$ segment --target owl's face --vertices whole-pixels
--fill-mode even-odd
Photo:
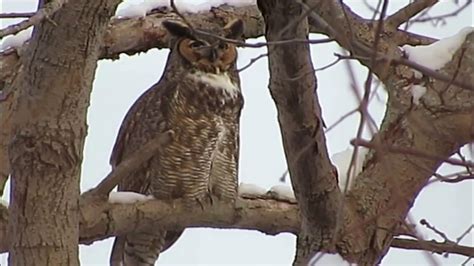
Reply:
[[[225,42],[209,36],[200,35],[194,32],[188,27],[180,23],[169,21],[164,21],[163,25],[170,33],[179,38],[175,47],[180,55],[194,68],[199,71],[217,74],[225,72],[235,65],[237,55],[236,45]],[[219,35],[229,39],[237,39],[242,35],[243,29],[243,22],[240,20],[235,20],[230,22],[224,27]]]

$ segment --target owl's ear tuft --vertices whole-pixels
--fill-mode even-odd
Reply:
[[[190,28],[185,25],[181,23],[167,20],[162,22],[162,24],[167,31],[171,34],[177,37],[183,37],[191,39],[195,39]]]
[[[240,19],[235,19],[226,24],[225,28],[224,26],[224,31],[225,29],[226,33],[225,37],[231,39],[239,39],[242,37],[244,30],[244,24],[242,20]]]

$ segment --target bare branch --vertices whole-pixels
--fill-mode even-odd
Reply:
[[[472,224],[456,239],[456,243],[460,243],[461,240],[471,232],[472,229],[473,231],[474,227],[474,224]]]
[[[376,149],[380,147],[389,152],[393,153],[397,153],[416,156],[435,160],[439,160],[453,165],[464,166],[474,167],[474,162],[466,161],[459,160],[454,158],[444,158],[446,157],[426,153],[422,151],[416,150],[410,148],[393,146],[394,145],[383,144],[380,146],[374,144],[368,141],[361,139],[353,139],[350,143],[355,146],[361,146],[369,148]]]
[[[408,21],[414,16],[420,12],[431,6],[432,6],[438,2],[440,0],[417,0],[413,2],[412,2],[401,9],[399,10],[395,13],[387,18],[387,25],[393,28],[397,28],[402,24]]]
[[[434,226],[433,226],[425,219],[421,219],[420,222],[420,224],[425,226],[425,227],[429,229],[438,235],[446,242],[451,243],[455,243],[449,239],[446,235],[446,234],[439,230]]]
[[[170,5],[174,13],[178,15],[190,29],[193,33],[196,32],[193,26],[182,13],[178,10],[176,5],[175,4],[174,0],[170,0]]]
[[[250,59],[250,62],[243,67],[237,70],[239,72],[241,72],[248,68],[260,59],[263,58],[267,57],[268,55],[268,53],[264,53],[262,54],[261,54],[256,57]]]
[[[436,173],[433,175],[442,182],[449,183],[458,183],[467,180],[474,180],[474,175],[466,175],[460,174],[453,178],[446,177]]]
[[[337,57],[334,61],[326,65],[319,68],[316,68],[315,71],[316,72],[325,70],[335,65],[342,60],[338,58]]]
[[[0,18],[22,18],[26,17],[28,18],[33,16],[36,14],[33,12],[25,12],[23,13],[0,13]]]
[[[195,30],[195,32],[196,32],[203,35],[213,37],[219,40],[229,43],[235,44],[241,47],[247,47],[256,48],[269,46],[276,45],[282,45],[294,43],[321,44],[331,42],[334,40],[330,38],[316,40],[300,39],[295,39],[281,40],[264,42],[252,43],[252,44],[232,39],[230,39],[208,32],[199,30]]]
[[[435,16],[432,16],[428,15],[428,12],[424,12],[423,15],[417,17],[408,21],[408,24],[431,22],[435,25],[440,22],[445,22],[445,19],[451,17],[456,16],[465,9],[472,4],[472,0],[466,0],[463,5],[462,5],[458,8],[455,10],[448,13],[443,14]]]
[[[474,85],[460,81],[456,79],[453,80],[453,77],[446,75],[409,60],[401,57],[397,58],[389,57],[382,54],[378,54],[378,60],[386,60],[393,63],[407,66],[420,72],[427,76],[431,77],[438,80],[448,84],[452,84],[464,89],[474,91]],[[362,56],[352,56],[336,55],[342,59],[347,59],[368,60],[370,57]]]
[[[449,243],[440,243],[433,240],[431,241],[417,240],[396,238],[392,240],[391,246],[396,248],[418,250],[424,250],[429,251],[440,254],[447,253],[462,255],[470,257],[474,256],[474,248],[472,247],[465,246]]]
[[[42,20],[51,16],[65,4],[68,0],[55,0],[47,3],[44,7],[40,9],[32,16],[28,19],[21,22],[17,24],[11,25],[3,29],[0,29],[0,40],[5,36],[15,34],[23,30],[32,26],[36,25],[42,21]]]

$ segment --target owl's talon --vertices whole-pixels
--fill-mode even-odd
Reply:
[[[196,198],[197,203],[199,204],[202,210],[203,212],[205,208],[205,207],[202,201],[200,200],[202,199]]]
[[[211,194],[207,194],[208,198],[209,197],[210,204],[211,206],[215,203],[214,202],[213,198]]]

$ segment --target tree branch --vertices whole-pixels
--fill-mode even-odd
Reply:
[[[154,200],[148,202],[130,205],[124,204],[111,204],[103,201],[98,205],[81,203],[81,222],[80,226],[81,234],[80,241],[87,244],[102,239],[131,232],[141,231],[158,224],[162,227],[171,228],[196,227],[226,228],[256,230],[267,234],[274,235],[285,232],[294,233],[298,232],[298,205],[274,200],[252,199],[252,200],[240,198],[236,202],[235,208],[226,204],[215,203],[211,206],[204,206],[205,210],[201,211],[201,207],[197,206],[192,212],[180,201],[166,202]]]
[[[440,0],[417,0],[413,2],[412,2],[399,10],[398,11],[387,18],[387,24],[388,26],[393,28],[394,29],[398,28],[400,25],[408,21],[417,14],[427,8],[435,4]]]
[[[96,241],[138,230],[144,230],[149,227],[158,225],[170,228],[186,226],[186,227],[228,228],[236,229],[255,230],[268,235],[276,235],[282,233],[288,233],[297,234],[300,229],[300,222],[298,212],[298,208],[296,204],[269,199],[251,199],[239,198],[234,209],[224,205],[216,205],[202,211],[190,213],[180,201],[166,202],[155,200],[132,204],[111,204],[104,200],[94,197],[83,195],[81,199],[80,210],[80,243],[89,245]],[[448,253],[469,256],[473,256],[474,248],[450,243],[439,243],[434,241],[414,240],[395,238],[391,247],[407,249],[425,250],[438,253]],[[0,253],[8,252],[9,243],[7,234],[8,212],[6,206],[0,205]]]
[[[446,253],[462,255],[469,257],[474,257],[474,248],[466,246],[459,245],[454,243],[441,243],[434,240],[429,241],[408,239],[395,238],[392,242],[391,246],[396,248],[416,250],[423,250],[432,252],[440,254]]]
[[[25,12],[23,13],[0,13],[0,18],[13,18],[28,17],[28,18],[33,16],[37,13],[31,12]]]
[[[474,167],[474,162],[460,160],[455,158],[446,158],[443,156],[432,154],[410,148],[393,146],[394,145],[389,145],[381,143],[375,144],[365,140],[361,139],[353,139],[350,143],[355,146],[361,146],[373,149],[381,148],[385,151],[396,153],[411,155],[418,157],[426,158],[434,160],[438,160],[454,165],[461,166]]]
[[[51,16],[65,4],[68,0],[54,0],[49,2],[42,8],[37,11],[34,15],[27,19],[17,24],[11,25],[3,29],[0,29],[0,40],[5,36],[15,34],[22,30],[26,29],[32,26],[36,25],[42,21],[42,20]]]

